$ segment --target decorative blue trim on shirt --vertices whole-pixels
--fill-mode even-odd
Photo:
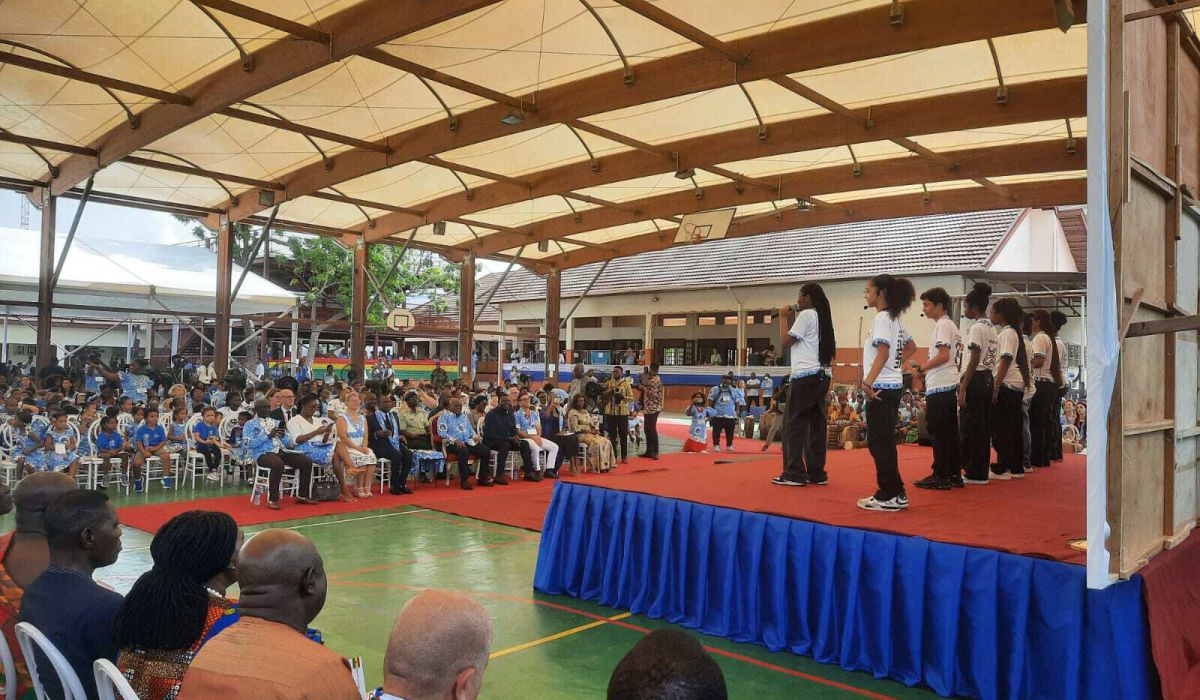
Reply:
[[[813,370],[795,371],[789,375],[789,380],[800,379],[816,375],[822,372],[824,368],[811,369]]]
[[[959,386],[957,384],[933,389],[928,389],[926,392],[926,396],[944,393],[956,390]]]
[[[943,341],[939,341],[934,344],[934,348],[938,348],[943,347],[947,348],[952,347],[950,343]]]
[[[887,345],[890,347],[891,343],[889,339],[881,338],[873,338],[871,342],[872,347],[877,347],[880,345]]]
[[[878,382],[878,381],[871,385],[873,389],[881,390],[896,389],[901,389],[903,385],[901,382]]]
[[[803,340],[803,337],[799,335],[790,331],[789,330],[788,335],[791,337],[797,340]]]

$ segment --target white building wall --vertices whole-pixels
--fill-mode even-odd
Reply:
[[[1058,217],[1053,210],[1030,209],[1017,223],[988,267],[990,272],[1078,272],[1077,268]]]

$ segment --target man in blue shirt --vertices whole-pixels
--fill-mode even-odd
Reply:
[[[98,698],[92,667],[95,660],[103,658],[115,663],[118,653],[113,634],[114,622],[123,600],[121,595],[98,585],[93,579],[94,570],[114,564],[121,549],[121,529],[116,512],[103,492],[90,490],[74,490],[61,494],[48,504],[44,519],[49,555],[49,566],[23,594],[19,619],[38,628],[63,655],[74,670],[88,698]],[[59,698],[65,696],[56,674],[46,672],[41,675],[48,697]],[[37,651],[38,668],[51,669],[50,661]]]
[[[148,458],[155,457],[159,459],[163,473],[162,485],[165,490],[170,490],[173,486],[171,457],[167,447],[167,436],[164,427],[158,424],[159,413],[157,409],[146,409],[144,423],[135,430],[132,441],[134,452],[132,467],[136,493],[143,493],[142,467]]]
[[[713,434],[714,452],[720,452],[719,438],[723,431],[726,435],[726,450],[733,452],[733,437],[738,415],[745,405],[745,400],[742,390],[734,386],[732,372],[722,378],[720,385],[713,387],[710,391],[708,399],[716,413],[710,420],[713,427]]]
[[[438,422],[438,434],[442,441],[447,454],[456,456],[461,488],[468,491],[473,488],[468,481],[469,473],[469,459],[472,454],[476,457],[480,466],[477,482],[481,486],[493,486],[493,481],[485,476],[484,465],[490,457],[490,451],[480,443],[472,424],[472,418],[463,411],[462,400],[453,397],[447,404],[447,410],[441,413]]]
[[[389,460],[391,486],[390,493],[394,495],[412,494],[407,485],[407,480],[413,466],[413,452],[404,443],[405,437],[401,434],[397,417],[391,411],[395,404],[391,394],[385,392],[379,398],[377,407],[367,412],[368,445],[377,456]]]
[[[93,358],[88,361],[88,369],[96,369],[104,377],[121,383],[123,394],[130,397],[136,403],[145,404],[147,400],[147,393],[153,384],[153,380],[145,374],[145,367],[142,360],[134,359],[129,366],[129,371],[113,372],[108,370]]]

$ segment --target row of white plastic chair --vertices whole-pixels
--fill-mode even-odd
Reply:
[[[46,700],[47,696],[37,662],[35,649],[40,651],[49,662],[63,692],[63,700],[88,700],[78,675],[57,647],[39,630],[28,622],[21,622],[16,625],[16,636],[38,700]],[[118,668],[108,659],[97,659],[92,666],[100,700],[140,700],[135,692]],[[0,660],[3,664],[4,679],[3,700],[17,700],[18,687],[15,661],[6,639],[0,634]]]

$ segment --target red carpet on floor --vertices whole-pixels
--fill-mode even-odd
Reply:
[[[1147,607],[1150,631],[1152,655],[1159,673],[1163,697],[1169,699],[1200,698],[1200,592],[1195,585],[1200,579],[1200,535],[1193,531],[1181,544],[1154,557],[1139,573],[1143,580],[1143,593]]]
[[[878,513],[859,510],[854,501],[875,491],[874,467],[866,449],[829,452],[830,486],[793,488],[773,486],[769,480],[780,472],[780,449],[778,443],[762,454],[760,441],[738,439],[738,452],[702,455],[667,453],[658,461],[635,459],[610,474],[588,474],[570,479],[599,486],[821,522],[840,526],[883,531],[1082,564],[1086,555],[1069,547],[1066,541],[1085,536],[1085,459],[1074,454],[1049,469],[1040,469],[1027,478],[944,492],[908,488],[911,507],[901,513]],[[125,507],[119,510],[123,524],[153,532],[176,513],[195,508],[229,511],[241,526],[409,505],[540,531],[551,496],[551,479],[536,484],[524,482],[466,492],[454,487],[424,485],[414,496],[383,495],[349,504],[335,502],[301,507],[286,499],[280,512],[251,504],[247,495]],[[932,450],[915,446],[899,447],[901,472],[907,484],[928,474]],[[678,440],[686,436],[686,425],[663,424],[659,431]]]

